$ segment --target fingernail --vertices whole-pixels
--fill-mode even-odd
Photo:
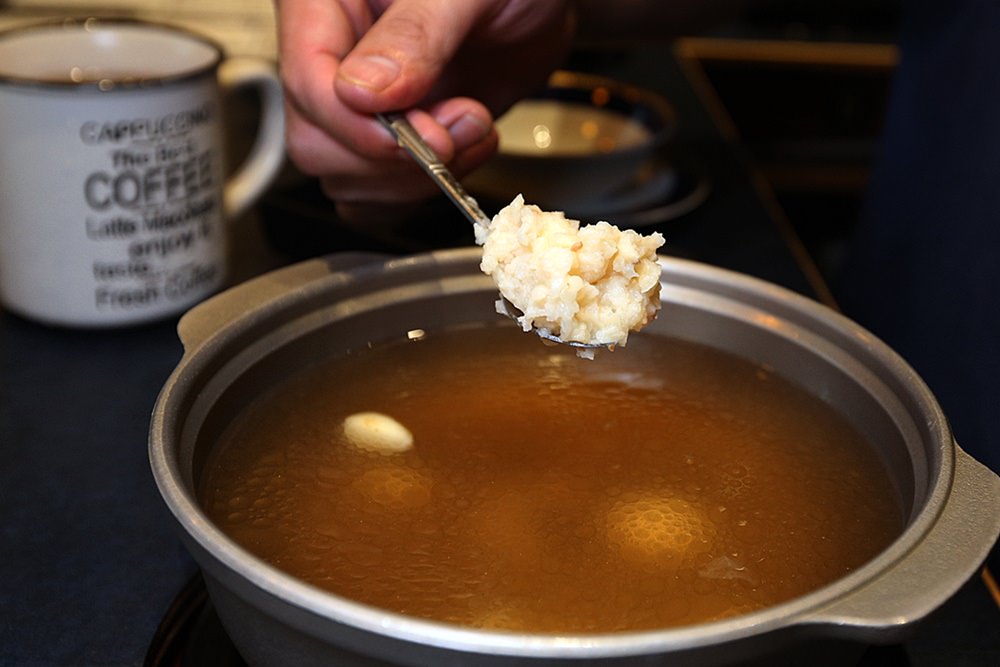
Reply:
[[[363,56],[345,59],[340,68],[339,75],[350,83],[377,91],[383,90],[391,84],[400,74],[400,66],[398,62],[383,56]]]
[[[477,117],[471,114],[464,114],[448,126],[448,130],[457,148],[464,148],[472,145],[483,139],[490,132],[490,126],[484,123]]]

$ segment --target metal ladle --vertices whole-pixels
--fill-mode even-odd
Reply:
[[[491,220],[482,210],[475,199],[466,192],[464,188],[433,151],[401,112],[376,113],[377,119],[395,138],[399,146],[404,148],[472,223],[488,226]],[[546,330],[534,328],[535,333],[544,340],[581,349],[598,349],[608,345],[583,343],[576,341],[566,341]],[[502,307],[506,312],[502,313],[515,320],[521,315],[520,311],[501,294]]]

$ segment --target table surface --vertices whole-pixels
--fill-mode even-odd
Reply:
[[[146,443],[149,416],[159,390],[182,354],[173,320],[133,329],[93,331],[47,328],[5,313],[0,315],[0,486],[0,665],[142,665],[149,643],[170,603],[198,570],[174,533],[149,471]],[[709,169],[712,191],[704,206],[663,226],[668,252],[752,274],[814,297],[818,293],[812,270],[797,253],[795,240],[753,173],[741,148],[722,136],[669,49],[630,49],[598,62],[616,76],[661,90],[676,105],[680,120],[673,158],[693,169]],[[1000,665],[1000,611],[977,576],[965,588],[927,621],[906,648],[911,665]],[[330,234],[327,247],[309,241],[308,250],[364,249],[363,244]],[[281,248],[287,257],[295,257],[295,248]]]

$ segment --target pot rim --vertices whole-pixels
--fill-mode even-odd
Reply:
[[[927,602],[903,613],[865,609],[865,590],[872,581],[894,568],[919,545],[943,513],[954,478],[957,446],[936,400],[916,373],[889,347],[855,323],[813,300],[753,277],[683,259],[663,258],[665,296],[678,282],[690,286],[722,285],[729,296],[750,292],[762,297],[780,314],[797,313],[827,334],[837,334],[839,345],[848,342],[881,360],[911,390],[911,398],[931,417],[925,425],[939,449],[939,466],[931,473],[923,503],[914,509],[902,533],[882,552],[850,574],[805,595],[751,613],[697,625],[618,633],[567,635],[538,635],[475,629],[411,617],[356,602],[298,580],[250,554],[215,527],[184,487],[176,455],[168,452],[171,433],[179,442],[179,427],[168,422],[167,415],[182,401],[192,379],[210,369],[221,345],[253,328],[264,311],[277,311],[330,289],[330,281],[362,282],[351,270],[298,286],[267,303],[244,309],[220,330],[188,350],[168,380],[154,410],[150,435],[150,458],[158,489],[184,533],[221,565],[266,593],[300,610],[360,630],[400,640],[454,650],[542,658],[616,657],[691,649],[764,634],[791,626],[864,628],[876,623],[881,628],[899,627],[925,615],[942,601]],[[457,262],[478,267],[479,248],[432,252],[400,260],[394,259],[375,266],[376,271],[419,270]],[[796,326],[777,332],[793,338],[804,334]],[[839,603],[859,595],[862,605],[856,609]],[[952,593],[964,580],[949,586]]]

